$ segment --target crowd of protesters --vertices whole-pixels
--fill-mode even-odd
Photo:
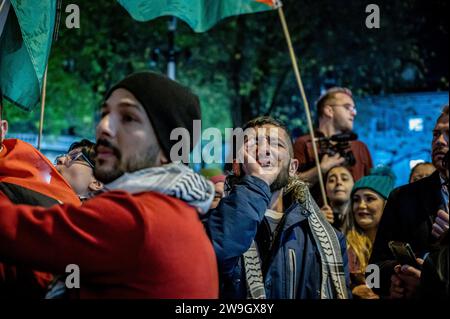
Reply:
[[[69,146],[66,154],[57,157],[54,165],[30,145],[20,140],[6,138],[8,128],[0,98],[0,298],[128,298],[257,299],[362,299],[449,298],[448,233],[448,151],[449,117],[447,104],[436,120],[431,148],[432,162],[419,164],[412,169],[409,184],[394,189],[396,177],[387,166],[374,167],[369,150],[352,132],[357,112],[352,92],[345,88],[333,88],[325,92],[316,103],[318,118],[314,142],[309,134],[292,141],[290,132],[282,122],[267,116],[256,117],[243,125],[246,135],[224,172],[208,178],[192,170],[187,164],[171,162],[171,151],[176,142],[170,134],[176,128],[183,128],[193,137],[193,120],[201,120],[199,98],[186,87],[162,75],[150,72],[130,74],[111,88],[104,97],[94,143],[84,139]],[[78,288],[68,288],[66,267],[73,264],[80,268],[81,284]],[[376,284],[370,285],[367,279],[369,265],[378,270]],[[320,166],[316,167],[312,143],[317,143]],[[190,142],[190,151],[197,141]]]

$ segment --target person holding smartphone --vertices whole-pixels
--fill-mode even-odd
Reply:
[[[409,298],[414,296],[420,281],[421,270],[410,265],[401,265],[393,256],[389,248],[389,242],[394,240],[405,243],[409,243],[416,256],[421,258],[417,261],[421,264],[436,243],[440,240],[449,226],[448,209],[448,167],[444,160],[449,150],[448,146],[449,124],[449,106],[445,105],[433,128],[432,151],[432,161],[437,171],[429,176],[411,184],[405,185],[393,190],[387,202],[375,241],[370,263],[377,264],[380,268],[380,294],[394,298]]]

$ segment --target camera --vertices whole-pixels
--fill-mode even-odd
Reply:
[[[334,156],[335,154],[339,154],[346,160],[345,164],[349,166],[353,166],[356,164],[356,160],[351,148],[350,142],[358,139],[357,133],[349,132],[344,132],[346,133],[337,134],[330,137],[319,137],[318,139],[320,160],[326,153],[330,156]]]

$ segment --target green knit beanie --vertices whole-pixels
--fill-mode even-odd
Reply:
[[[362,189],[369,189],[377,193],[385,199],[387,199],[390,193],[393,189],[395,184],[396,176],[390,168],[386,166],[379,166],[373,169],[372,168],[370,175],[364,177],[357,181],[354,185],[352,191],[352,196],[357,190]]]

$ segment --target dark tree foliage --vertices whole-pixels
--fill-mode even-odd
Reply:
[[[416,91],[448,90],[448,24],[445,16],[449,2],[442,0],[410,0],[376,1],[381,11],[381,29],[369,29],[365,26],[367,1],[305,0],[284,0],[284,7],[311,107],[323,88],[336,85],[347,86],[358,96]],[[284,120],[292,130],[305,131],[306,120],[277,12],[274,11],[225,19],[207,33],[196,34],[183,22],[179,21],[176,35],[178,80],[192,88],[201,97],[204,127],[224,127],[238,126],[256,115],[269,114]],[[164,17],[144,23],[134,21],[116,1],[78,1],[63,1],[63,9],[70,3],[78,4],[81,12],[81,29],[66,29],[64,22],[66,15],[63,10],[58,41],[54,43],[50,59],[47,92],[46,121],[45,132],[52,134],[74,132],[79,136],[93,137],[97,110],[108,87],[128,73],[148,69],[162,72],[166,71],[167,29],[168,18]],[[8,115],[13,131],[36,132],[39,109],[30,114],[8,107]]]

